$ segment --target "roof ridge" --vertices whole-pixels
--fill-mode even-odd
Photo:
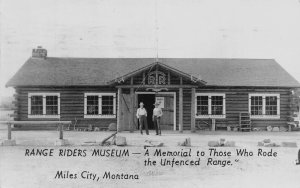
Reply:
[[[156,58],[150,57],[59,57],[49,56],[45,59],[57,58],[55,59],[153,59],[155,60]],[[163,58],[158,58],[159,59],[203,59],[220,60],[276,60],[273,58],[209,58],[191,57],[165,57]],[[32,59],[36,59],[38,58],[34,58]]]

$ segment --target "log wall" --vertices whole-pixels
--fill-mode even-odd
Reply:
[[[96,118],[94,119],[90,119],[84,118],[84,93],[89,92],[102,92],[117,93],[117,90],[115,88],[85,87],[76,87],[54,88],[40,87],[38,88],[18,88],[16,89],[18,105],[15,120],[23,121],[32,120],[32,121],[37,120],[41,121],[42,120],[56,120],[58,119],[38,118],[40,119],[32,118],[28,118],[28,93],[32,93],[37,92],[41,93],[44,92],[55,92],[60,93],[60,120],[65,121],[70,121],[75,122],[75,118],[77,119],[77,123],[76,128],[82,128],[86,127],[90,124],[96,127],[103,128],[107,128],[110,123],[116,123],[118,118],[100,119]]]
[[[291,109],[289,105],[290,95],[290,89],[286,88],[257,88],[253,89],[245,88],[228,88],[224,89],[218,88],[220,89],[214,88],[199,88],[195,91],[198,93],[214,93],[212,92],[220,93],[226,93],[226,119],[216,119],[216,123],[217,129],[226,129],[226,126],[233,126],[239,124],[239,112],[248,112],[248,108],[249,102],[248,98],[250,93],[276,93],[280,94],[280,119],[251,119],[252,123],[252,127],[259,127],[262,129],[266,129],[267,126],[287,126],[288,116],[292,109]],[[206,127],[205,121],[211,125],[211,120],[205,119],[196,119],[196,125],[202,126]]]
[[[21,88],[16,88],[15,103],[16,103],[15,120],[23,121],[30,120],[58,120],[56,119],[34,119],[32,118],[28,119],[28,93],[35,92],[56,92],[60,93],[61,106],[60,107],[60,120],[69,121],[74,122],[77,118],[77,127],[86,127],[90,124],[100,128],[107,128],[110,123],[117,123],[117,118],[105,119],[84,119],[84,93],[89,92],[108,92],[117,93],[117,89],[113,87],[40,87],[36,88],[32,87],[23,87]],[[239,112],[248,111],[248,93],[280,93],[280,119],[264,119],[258,120],[252,119],[252,126],[255,127],[278,126],[285,126],[291,111],[290,99],[291,93],[289,88],[212,88],[207,87],[203,88],[197,88],[196,93],[226,93],[226,119],[216,119],[216,125],[217,129],[226,129],[226,126],[238,125],[239,121]],[[192,88],[183,88],[183,130],[191,130],[191,104]],[[179,130],[179,89],[170,89],[169,92],[176,92],[176,129]],[[196,127],[203,127],[207,126],[206,123],[211,124],[211,120],[207,119],[202,119],[196,118]],[[129,93],[130,89],[123,89],[124,93]],[[138,78],[139,81],[142,78]],[[170,79],[174,81],[173,78]]]

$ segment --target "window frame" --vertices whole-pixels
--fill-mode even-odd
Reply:
[[[276,93],[250,93],[248,97],[248,111],[250,114],[250,118],[253,119],[280,119],[280,94]],[[254,96],[262,97],[262,115],[251,115],[251,97],[256,97]],[[266,112],[266,97],[277,97],[277,115],[267,115]]]
[[[103,119],[112,118],[116,118],[116,93],[84,93],[84,118],[99,118]],[[102,112],[102,96],[112,96],[113,98],[113,114],[111,115],[103,115]],[[90,96],[98,96],[98,114],[87,114],[87,97]]]
[[[28,93],[28,118],[56,118],[54,119],[60,118],[60,93],[52,93],[48,92],[50,93]],[[57,96],[57,105],[58,109],[57,110],[58,114],[56,115],[50,115],[46,114],[46,97],[48,96]],[[42,100],[43,114],[31,114],[31,97],[33,96],[42,96]]]
[[[226,94],[224,93],[196,93],[195,96],[195,118],[208,119],[206,118],[215,119],[221,119],[226,118]],[[197,115],[197,97],[199,96],[207,96],[208,98],[208,115]],[[222,96],[223,98],[223,104],[222,108],[223,114],[221,115],[213,115],[212,112],[212,96]]]

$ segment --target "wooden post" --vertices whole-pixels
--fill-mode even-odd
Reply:
[[[181,132],[182,134],[183,130],[183,88],[179,88],[179,132]]]
[[[216,124],[216,120],[214,119],[212,119],[212,131],[215,131]]]
[[[130,79],[130,85],[133,85],[134,82],[133,77],[133,75]]]
[[[143,76],[142,85],[145,85],[146,81],[145,71],[144,73],[143,71]]]
[[[59,124],[59,139],[61,139],[62,141],[63,137],[63,124]]]
[[[156,77],[155,82],[156,80],[156,84],[154,85],[158,85],[158,66],[156,65],[155,73]]]
[[[130,131],[131,133],[134,132],[134,120],[135,114],[134,110],[135,112],[134,108],[135,104],[135,99],[134,88],[131,88],[130,90],[131,104],[130,108],[131,106],[130,112],[131,110],[130,121]]]
[[[195,100],[196,102],[195,95],[195,88],[192,88],[192,92],[191,97],[192,97],[191,102],[191,131],[194,132],[195,132],[196,128],[195,130]]]
[[[135,115],[136,115],[136,112],[139,104],[138,103],[138,94],[133,95],[136,97],[134,97],[135,101],[134,106],[135,104],[134,108],[135,112],[134,110],[134,120],[135,124],[133,125],[135,125],[134,130],[138,129],[138,120]]]
[[[122,101],[122,88],[118,88],[118,104],[117,119],[117,131],[120,132],[121,130],[121,115],[122,111],[121,113]]]
[[[8,125],[8,140],[11,140],[11,123],[6,124]]]

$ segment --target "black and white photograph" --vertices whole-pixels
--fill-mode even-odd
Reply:
[[[158,188],[163,187],[194,188],[249,188],[260,187],[269,188],[300,188],[300,0],[82,0],[0,0],[0,188],[72,188],[76,187],[99,188]]]

